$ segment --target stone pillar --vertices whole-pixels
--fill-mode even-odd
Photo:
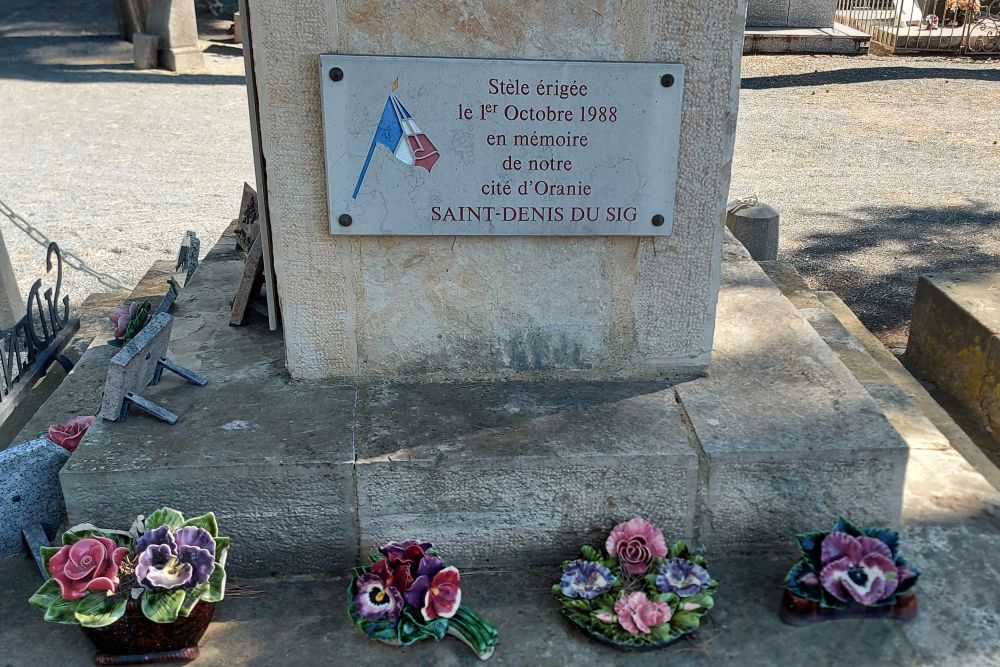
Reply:
[[[726,225],[733,234],[744,246],[755,261],[770,261],[777,260],[779,240],[779,215],[777,211],[765,203],[759,202],[752,205],[736,208],[727,213]]]
[[[22,298],[3,238],[2,231],[0,231],[0,330],[10,329],[25,313],[25,303]]]
[[[735,133],[746,0],[707,5],[697,0],[580,3],[576,0],[517,3],[425,0],[418,3],[357,0],[249,0],[244,15],[252,41],[276,280],[281,306],[288,369],[297,378],[343,377],[490,380],[500,377],[601,379],[659,376],[688,377],[706,372],[712,346],[724,224]],[[329,232],[321,91],[319,56],[327,53],[680,63],[685,69],[673,227],[669,238],[496,236],[488,237],[336,237]],[[444,118],[421,121],[429,132]],[[372,133],[358,122],[357,133]]]
[[[234,43],[239,44],[243,43],[243,38],[242,36],[243,32],[242,25],[243,21],[240,12],[235,12],[233,22],[233,39]]]
[[[161,67],[174,71],[189,71],[203,68],[204,62],[198,39],[198,33],[194,0],[150,0],[146,22],[146,31],[160,36],[159,62]]]

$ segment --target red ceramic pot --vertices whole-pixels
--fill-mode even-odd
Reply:
[[[854,603],[850,604],[844,609],[822,608],[819,603],[797,596],[785,589],[780,615],[782,621],[791,625],[802,625],[822,621],[855,618],[893,618],[901,620],[910,620],[916,617],[918,608],[916,593],[899,596],[895,605],[880,607],[868,607]]]
[[[214,613],[215,604],[199,602],[188,617],[178,617],[174,623],[166,624],[155,623],[146,618],[142,612],[139,600],[131,599],[124,615],[117,622],[102,628],[82,628],[98,650],[95,660],[96,665],[162,664],[190,662],[199,656],[198,644],[208,627]]]

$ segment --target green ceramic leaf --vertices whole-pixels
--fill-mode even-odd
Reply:
[[[602,554],[596,549],[590,546],[581,546],[581,553],[586,560],[598,562],[602,560]]]
[[[817,602],[821,601],[821,592],[818,586],[808,586],[801,583],[801,577],[814,571],[811,565],[803,558],[793,566],[786,575],[784,583],[784,587],[796,596]]]
[[[163,624],[175,622],[185,598],[185,591],[178,589],[165,592],[159,592],[147,591],[143,593],[141,600],[141,607],[144,615],[153,622]]]
[[[51,603],[61,596],[61,590],[55,579],[48,579],[29,599],[30,604],[43,610],[47,610]]]
[[[164,507],[147,516],[145,520],[145,529],[149,531],[163,526],[167,526],[172,530],[179,528],[185,525],[185,520],[182,514],[176,510]]]
[[[707,569],[708,563],[706,559],[702,556],[698,554],[694,554],[689,557],[689,560],[695,564]]]
[[[668,642],[682,634],[673,628],[670,623],[662,625],[658,626],[651,629],[651,634],[657,639],[664,642]]]
[[[834,532],[843,532],[855,537],[858,537],[862,535],[862,531],[849,521],[842,517],[838,517],[833,529]]]
[[[224,567],[217,564],[208,582],[208,589],[205,593],[202,599],[207,602],[213,603],[218,602],[224,599],[225,588],[227,576]]]
[[[214,538],[218,537],[218,526],[216,518],[213,512],[208,512],[208,513],[188,519],[184,522],[184,526],[194,526],[202,528],[205,530]]]
[[[823,540],[830,534],[826,531],[813,531],[796,535],[795,538],[798,544],[799,550],[803,557],[816,567],[821,563],[821,548]]]
[[[105,627],[117,621],[125,612],[128,598],[124,596],[109,596],[102,592],[96,592],[87,595],[79,601],[75,615],[76,620],[84,627],[93,628]]]
[[[671,628],[680,633],[688,633],[697,629],[700,624],[700,618],[698,614],[688,611],[680,611],[673,614],[670,623]]]
[[[669,593],[658,594],[653,596],[655,600],[660,602],[664,602],[671,606],[672,608],[676,608],[680,601],[679,596],[671,592]]]
[[[681,540],[676,542],[670,547],[669,554],[669,558],[687,558],[688,547],[685,541]]]
[[[684,611],[696,611],[700,613],[706,612],[714,607],[714,599],[711,593],[707,591],[703,591],[697,594],[680,601],[680,605]]]
[[[71,601],[63,599],[61,596],[53,600],[47,608],[44,618],[45,621],[49,622],[65,624],[77,624],[78,622],[75,617],[75,612],[79,602],[78,600]]]
[[[648,574],[644,576],[644,580],[647,586],[651,590],[657,590],[657,586],[656,582],[657,574]]]
[[[209,581],[192,588],[186,590],[184,600],[179,611],[179,615],[183,617],[188,617],[193,609],[209,589]]]
[[[131,540],[127,534],[120,531],[116,531],[99,528],[90,524],[82,524],[73,527],[62,534],[62,541],[63,545],[71,545],[83,539],[95,536],[104,537],[111,539],[120,546],[130,546]]]
[[[897,532],[883,528],[868,528],[863,531],[866,536],[880,540],[889,547],[894,559],[898,556],[899,540],[899,536]]]
[[[231,538],[227,536],[215,536],[216,548],[216,561],[219,561],[224,551],[229,548],[231,542]]]
[[[61,550],[61,547],[54,547],[42,546],[40,549],[40,553],[44,568],[48,573],[49,569],[49,562],[53,556]]]
[[[439,617],[429,622],[424,621],[419,611],[406,606],[399,619],[397,629],[397,637],[402,645],[408,646],[424,639],[430,639],[441,640],[445,635],[448,628],[448,619]]]

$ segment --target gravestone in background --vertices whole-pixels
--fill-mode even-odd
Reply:
[[[276,280],[280,294],[288,368],[296,377],[410,378],[429,379],[689,377],[706,372],[711,351],[723,229],[735,129],[745,4],[734,0],[711,7],[694,1],[586,3],[569,1],[459,5],[443,0],[414,3],[249,0],[247,18],[251,31]],[[544,107],[533,79],[528,94],[490,94],[488,79],[518,78],[511,66],[485,67],[483,76],[449,70],[444,102],[416,83],[436,73],[429,60],[420,76],[399,73],[396,94],[404,109],[387,108],[403,122],[412,118],[441,155],[431,170],[412,167],[377,141],[362,188],[385,188],[392,205],[382,217],[394,226],[386,235],[357,236],[339,231],[341,211],[328,209],[328,175],[337,174],[330,187],[337,198],[351,197],[362,167],[352,152],[350,169],[327,171],[321,98],[334,82],[320,64],[321,54],[349,54],[658,63],[683,69],[679,134],[655,132],[657,117],[640,115],[641,101],[664,93],[659,78],[630,77],[628,106],[636,111],[606,143],[594,132],[594,150],[578,152],[580,162],[601,166],[601,151],[613,156],[621,140],[649,150],[676,151],[676,183],[650,170],[648,183],[636,171],[632,201],[622,201],[621,174],[595,173],[593,207],[642,207],[645,192],[673,200],[661,229],[637,217],[628,236],[610,236],[599,228],[586,235],[562,236],[559,225],[547,225],[551,236],[463,235],[453,225],[441,236],[405,235],[435,222],[419,196],[414,206],[400,206],[400,187],[412,187],[416,197],[439,173],[463,174],[485,185],[503,169],[504,154],[476,140],[485,136],[470,125],[467,141],[457,141],[460,107],[491,103]],[[381,76],[366,83],[373,104],[328,118],[369,147],[394,81]],[[495,133],[591,134],[575,123],[499,119]],[[538,205],[537,199],[504,194],[500,206]],[[555,99],[553,109],[579,108],[579,100]],[[612,87],[604,87],[599,106],[610,106]],[[559,183],[589,179],[590,169],[579,178],[560,176]],[[364,227],[371,210],[350,223]]]

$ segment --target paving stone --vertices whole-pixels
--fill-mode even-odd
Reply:
[[[22,548],[22,529],[37,523],[52,535],[58,526],[65,512],[58,476],[60,469],[69,457],[68,451],[44,438],[37,439],[16,445],[0,452],[0,557],[19,552]]]

